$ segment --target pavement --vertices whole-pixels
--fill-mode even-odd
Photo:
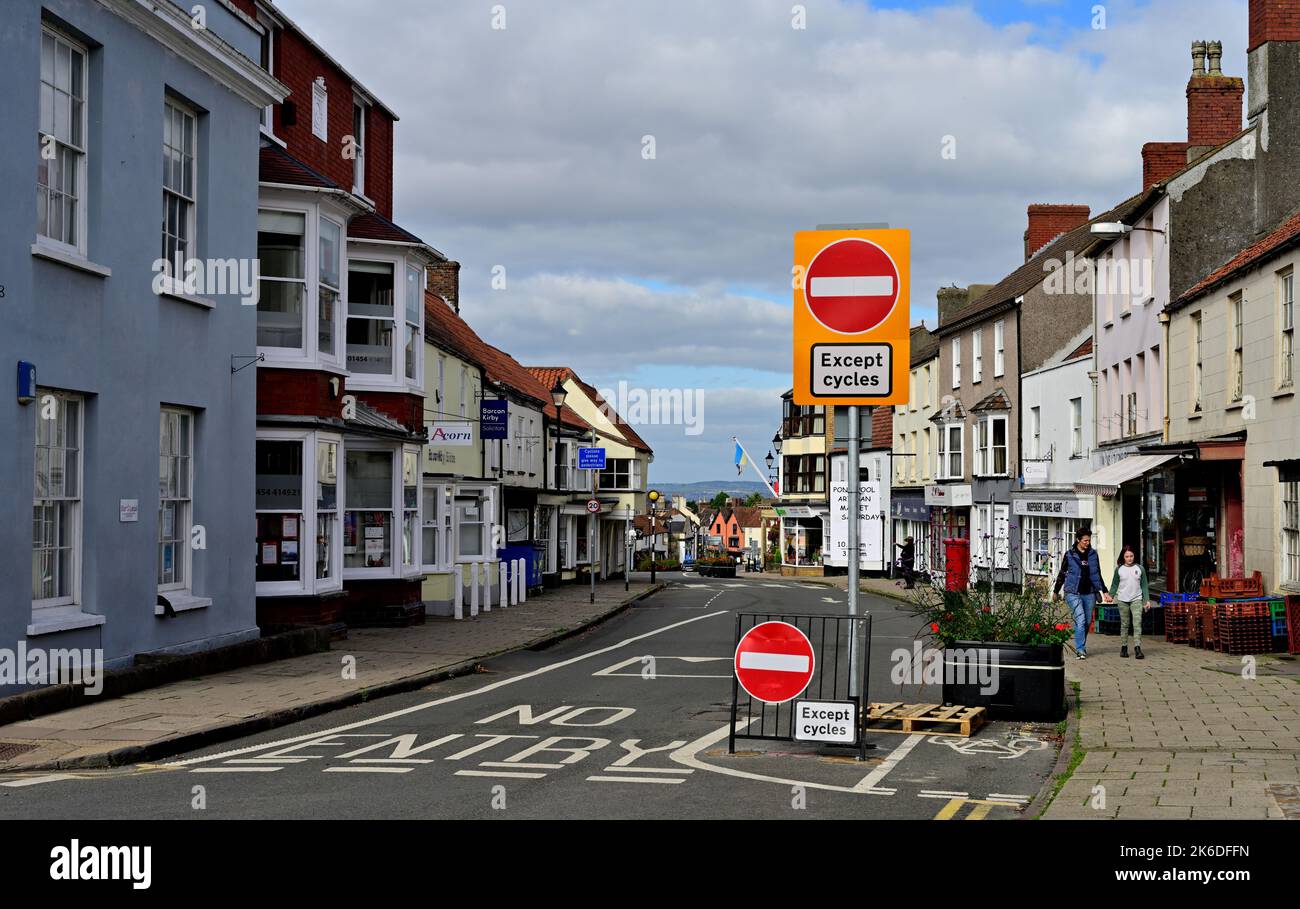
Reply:
[[[836,644],[834,617],[846,614],[846,594],[826,585],[758,573],[731,580],[660,574],[667,587],[589,629],[554,644],[482,658],[475,672],[156,760],[109,768],[0,774],[0,818],[92,819],[337,818],[474,818],[995,819],[1034,816],[1034,800],[1057,760],[1053,728],[992,722],[970,738],[930,734],[869,733],[866,761],[852,748],[779,739],[737,738],[734,754],[728,748],[736,623],[794,615],[831,618],[830,637],[814,633],[822,682],[848,678],[843,638]],[[870,593],[860,603],[873,619],[868,693],[872,701],[934,702],[935,688],[893,678],[897,650],[910,650],[916,619]],[[777,734],[790,709],[750,706],[741,711],[742,730],[761,721]],[[817,697],[835,697],[830,686]]]
[[[619,611],[659,588],[639,579],[625,593],[623,581],[597,584],[594,605],[587,586],[567,586],[531,597],[524,603],[461,620],[429,617],[424,625],[400,628],[350,629],[348,638],[327,651],[187,680],[0,727],[0,772],[104,766],[154,758],[252,731],[274,727],[297,719],[474,670],[477,663],[496,654],[531,647],[570,634]]]
[[[1119,637],[1090,635],[1087,660],[1080,662],[1067,653],[1067,679],[1080,685],[1081,710],[1077,730],[1083,758],[1043,816],[1048,819],[1300,819],[1300,678],[1296,674],[1297,657],[1264,654],[1250,661],[1151,637],[1143,638],[1144,661],[1119,657]]]

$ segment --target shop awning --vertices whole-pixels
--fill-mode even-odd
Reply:
[[[1180,458],[1178,452],[1146,455],[1133,455],[1095,471],[1073,484],[1075,492],[1113,497],[1118,494],[1120,485],[1159,468],[1168,462]]]

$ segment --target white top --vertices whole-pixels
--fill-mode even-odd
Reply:
[[[1120,580],[1118,588],[1115,594],[1116,599],[1127,602],[1142,599],[1141,577],[1142,573],[1142,567],[1137,564],[1120,566],[1118,572]]]

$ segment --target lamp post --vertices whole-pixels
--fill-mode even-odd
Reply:
[[[652,584],[656,582],[657,538],[656,518],[658,510],[658,505],[661,495],[658,491],[652,489],[647,494],[649,518],[649,526],[651,534],[650,560],[651,572],[650,580]]]
[[[562,491],[566,483],[561,480],[560,461],[560,443],[562,436],[562,415],[563,407],[567,397],[567,391],[559,377],[550,391],[553,404],[556,408],[556,443],[555,450],[556,482],[557,491]],[[563,531],[561,522],[557,520],[557,534]],[[566,462],[565,476],[567,482],[567,464]],[[561,572],[564,566],[558,566]]]

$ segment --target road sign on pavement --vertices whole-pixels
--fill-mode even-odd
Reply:
[[[734,656],[734,671],[741,687],[754,699],[773,704],[786,702],[800,695],[811,681],[815,664],[813,649],[806,635],[795,626],[785,622],[769,621],[756,625],[741,638]]]
[[[599,500],[593,498],[588,501],[586,505],[586,508],[589,513],[595,514],[599,512],[601,508],[601,504]]]
[[[578,469],[606,470],[606,452],[605,448],[579,447],[578,452]]]
[[[857,704],[852,701],[823,701],[801,700],[794,704],[793,736],[796,741],[813,741],[843,744],[857,744]]]
[[[899,229],[804,231],[794,235],[794,402],[803,405],[833,404],[888,405],[907,403],[910,361],[910,232]]]

